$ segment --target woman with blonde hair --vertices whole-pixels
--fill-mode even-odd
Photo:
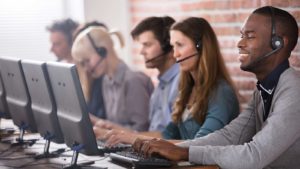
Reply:
[[[204,136],[222,128],[237,116],[239,112],[239,105],[234,86],[227,70],[221,54],[216,35],[208,22],[202,18],[191,17],[174,24],[171,28],[170,32],[171,42],[174,52],[174,56],[179,64],[181,72],[179,86],[179,94],[174,106],[172,116],[172,120],[162,133],[142,133],[129,135],[123,131],[110,130],[104,137],[107,139],[107,144],[110,146],[120,142],[133,144],[137,138],[146,139],[154,138],[148,136],[162,137],[166,139],[179,140],[191,139]]]
[[[94,27],[92,26],[79,33],[74,42],[72,49],[72,55],[75,61],[81,64],[87,72],[92,78],[96,79],[103,76],[101,89],[103,96],[107,120],[138,131],[143,131],[147,129],[149,124],[148,119],[148,109],[150,96],[153,90],[153,86],[149,77],[140,72],[135,72],[129,69],[129,68],[117,55],[117,53],[114,48],[114,44],[111,36],[116,35],[121,40],[119,32],[110,32],[100,27]],[[91,119],[93,123],[97,123],[97,121],[102,121],[101,119],[91,115]]]

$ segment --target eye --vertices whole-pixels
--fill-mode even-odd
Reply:
[[[85,60],[80,61],[80,65],[84,67],[88,64],[89,60],[87,59],[83,59]]]

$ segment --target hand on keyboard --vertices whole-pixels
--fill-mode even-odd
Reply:
[[[128,144],[132,145],[138,136],[136,133],[124,130],[119,130],[113,129],[109,131],[104,135],[104,136],[106,140],[107,146],[113,146],[120,143]]]
[[[187,161],[188,159],[188,148],[185,148],[177,146],[172,143],[162,139],[159,139],[155,138],[157,139],[147,140],[143,140],[137,139],[134,144],[133,146],[134,150],[148,157],[150,157],[153,155],[159,155],[173,161]]]

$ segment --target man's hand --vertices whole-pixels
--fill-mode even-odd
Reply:
[[[155,138],[151,140],[142,140],[138,138],[137,138],[133,146],[134,150],[143,154],[146,156],[152,156],[159,155],[173,161],[187,161],[188,159],[188,148],[184,148],[180,147],[177,146],[172,143],[162,139],[159,139]]]

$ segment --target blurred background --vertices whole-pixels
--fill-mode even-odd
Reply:
[[[132,41],[130,34],[131,29],[141,20],[150,16],[161,16],[168,15],[173,17],[177,20],[190,16],[203,17],[209,21],[217,34],[218,38],[226,64],[242,97],[241,102],[246,103],[249,99],[255,86],[256,80],[252,74],[241,71],[239,67],[237,43],[240,38],[240,29],[247,16],[256,8],[261,6],[270,5],[284,9],[290,12],[297,20],[300,24],[300,0],[0,0],[0,56],[6,56],[17,57],[26,59],[47,60],[56,60],[55,56],[50,51],[49,32],[46,31],[46,26],[50,25],[54,20],[69,18],[81,23],[97,20],[104,23],[111,29],[117,29],[121,31],[125,39],[125,48],[122,49],[116,45],[120,57],[135,70],[141,70],[150,75],[155,83],[157,81],[156,76],[157,72],[154,70],[146,70],[144,66],[144,61],[137,51],[137,47]],[[300,71],[300,46],[298,42],[290,60],[291,65]]]

